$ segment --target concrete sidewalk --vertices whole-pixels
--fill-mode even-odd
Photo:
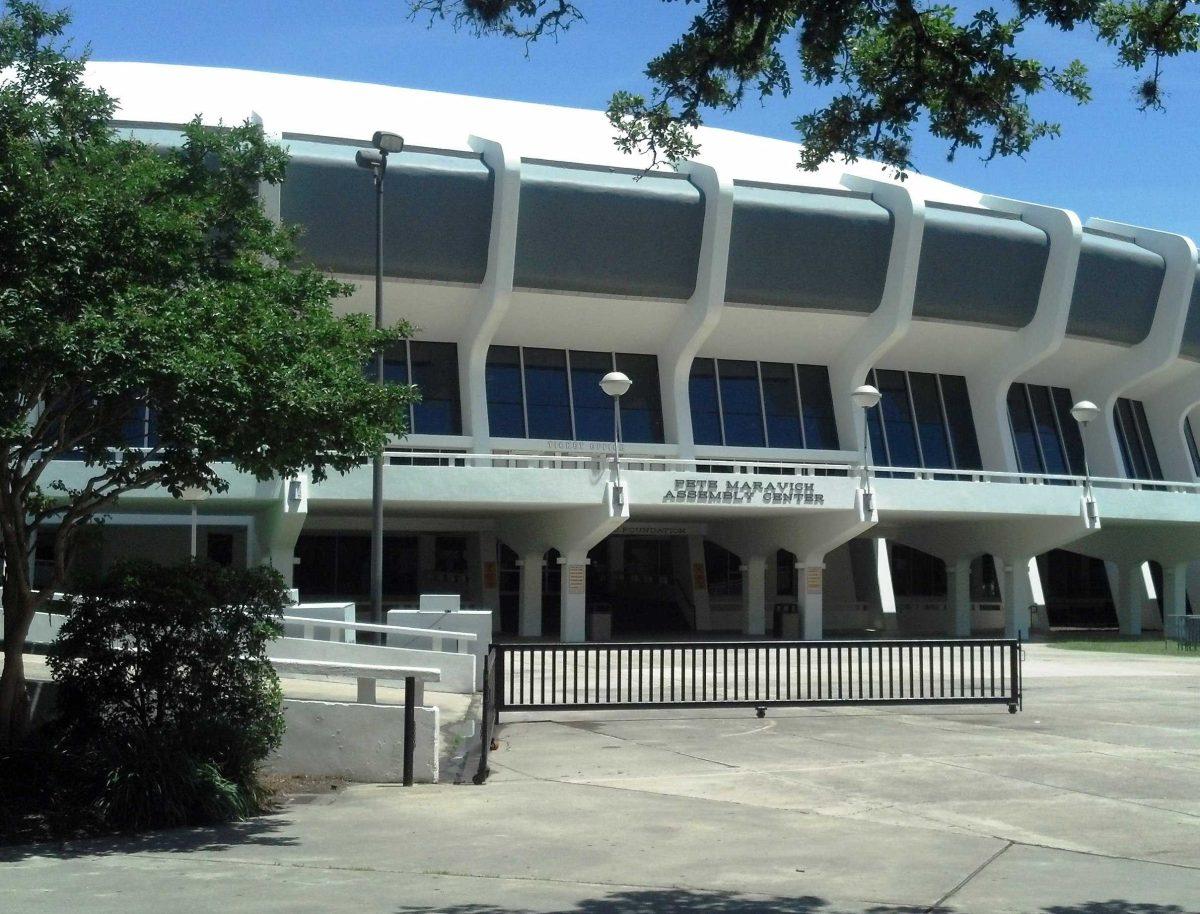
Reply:
[[[1012,717],[1002,708],[773,710],[764,721],[747,712],[626,712],[505,718],[493,777],[485,787],[362,787],[288,806],[279,814],[235,827],[0,852],[0,883],[6,911],[192,911],[518,912],[751,914],[755,912],[1026,914],[1177,914],[1200,911],[1200,664],[1196,660],[1076,653],[1036,644],[1028,649],[1025,712]]]

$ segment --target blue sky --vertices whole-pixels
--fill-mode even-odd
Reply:
[[[684,29],[691,13],[684,4],[637,0],[580,0],[589,19],[556,42],[538,43],[526,58],[521,42],[478,38],[442,23],[430,29],[427,20],[410,21],[405,0],[75,0],[72,32],[78,41],[91,43],[94,58],[247,68],[600,109],[615,88],[643,88],[643,65]],[[1063,137],[1040,144],[1026,158],[984,163],[969,149],[947,163],[945,146],[926,137],[918,140],[915,159],[921,172],[988,192],[1070,207],[1084,218],[1092,215],[1200,236],[1200,57],[1167,63],[1167,112],[1137,112],[1132,95],[1135,75],[1115,67],[1113,53],[1082,30],[1067,35],[1043,29],[1030,35],[1029,53],[1062,64],[1077,56],[1089,65],[1095,100],[1082,108],[1048,95],[1034,100],[1036,115],[1063,123]],[[711,125],[793,140],[791,120],[820,101],[816,92],[800,84],[789,98],[774,98],[764,105],[753,99],[734,114],[708,116]]]

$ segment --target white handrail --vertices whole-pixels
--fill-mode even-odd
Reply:
[[[394,626],[383,624],[353,622],[284,615],[283,619],[284,623],[293,623],[309,625],[316,627],[325,627],[382,633],[389,633],[429,637],[437,637],[453,640],[474,641],[478,640],[477,633],[467,632],[399,626]]]
[[[756,470],[787,471],[787,475],[812,475],[827,474],[843,476],[861,472],[861,466],[850,462],[841,463],[776,460],[756,460],[713,454],[701,454],[690,458],[647,456],[625,456],[620,458],[620,466],[627,472],[640,472],[647,466],[684,472],[704,472],[697,468],[729,467],[732,474]],[[589,468],[599,470],[611,465],[612,455],[582,455],[547,453],[461,453],[407,451],[389,452],[390,456],[456,468],[483,467],[501,469]],[[930,481],[1007,482],[1022,484],[1065,484],[1085,488],[1086,478],[1078,475],[940,468],[871,466],[869,473],[872,478],[881,479],[897,476]],[[1200,483],[1169,480],[1130,479],[1111,477],[1091,477],[1092,487],[1200,493]]]

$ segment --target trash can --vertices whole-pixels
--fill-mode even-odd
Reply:
[[[801,640],[801,616],[797,604],[788,604],[781,614],[781,630],[780,637],[784,640]]]
[[[610,641],[612,637],[612,613],[610,609],[599,609],[588,612],[588,631],[587,636],[589,641]]]

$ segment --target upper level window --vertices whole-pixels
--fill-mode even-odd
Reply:
[[[692,365],[689,388],[694,440],[697,444],[798,449],[837,449],[839,445],[827,369],[821,366],[719,359],[696,358]]]
[[[873,458],[878,465],[940,469],[980,469],[982,465],[965,379],[960,376],[878,369],[871,372],[867,380],[881,391],[880,408],[868,411],[868,431]]]
[[[1192,462],[1195,475],[1200,477],[1200,450],[1197,445],[1189,419],[1185,419],[1184,426],[1185,436]]]
[[[487,358],[486,379],[490,435],[496,437],[610,441],[613,436],[614,413],[612,400],[598,387],[602,376],[614,370],[624,371],[633,383],[619,403],[619,418],[622,440],[638,443],[661,443],[663,439],[662,412],[656,356],[648,355],[492,345]]]
[[[391,347],[384,354],[384,377],[386,383],[411,383],[418,386],[422,400],[411,406],[409,428],[415,434],[461,435],[461,418],[457,350],[457,344],[453,343],[406,340]]]
[[[1078,425],[1070,413],[1073,401],[1070,389],[1020,383],[1014,383],[1010,387],[1007,397],[1010,426],[1019,467],[1022,472],[1062,475],[1081,475],[1084,471],[1083,444]]]
[[[1119,398],[1115,404],[1113,417],[1124,467],[1127,478],[1163,480],[1164,476],[1150,432],[1142,401]]]

